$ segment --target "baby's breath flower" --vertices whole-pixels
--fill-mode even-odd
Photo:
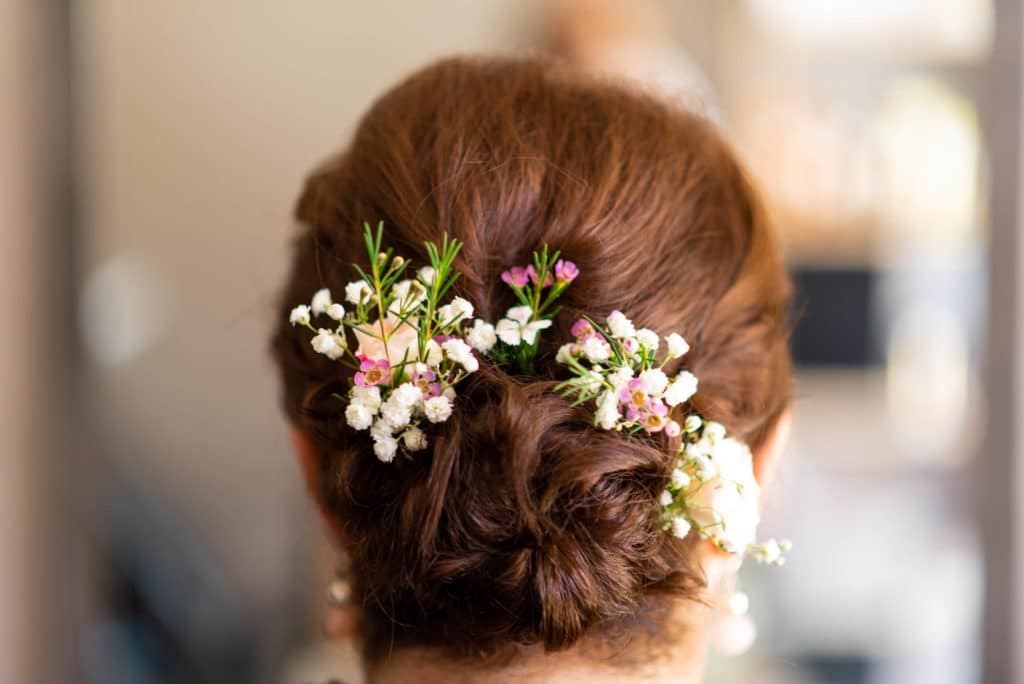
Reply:
[[[448,397],[443,396],[432,397],[424,402],[424,414],[430,422],[437,423],[446,421],[450,416],[452,412],[452,404]]]
[[[298,305],[291,310],[289,317],[289,321],[293,326],[297,324],[309,325],[311,309],[308,305]]]
[[[384,401],[381,407],[381,416],[388,426],[394,431],[400,430],[409,424],[411,420],[411,406],[405,404],[393,395]]]
[[[581,351],[591,362],[598,363],[609,359],[611,355],[611,348],[605,340],[597,336],[591,336],[585,340],[581,346]]]
[[[332,331],[327,329],[321,328],[316,336],[311,341],[312,346],[316,352],[324,355],[333,360],[336,360],[344,354],[344,347],[339,342],[339,337]]]
[[[656,332],[648,328],[643,328],[636,331],[636,338],[642,348],[652,351],[656,351],[659,346],[659,337]]]
[[[391,436],[376,436],[373,438],[374,444],[374,452],[378,459],[385,463],[390,463],[394,458],[397,452],[398,444],[397,440]]]
[[[704,433],[710,440],[713,445],[724,438],[726,431],[724,426],[720,423],[712,421],[705,422]]]
[[[693,374],[688,371],[681,371],[664,390],[664,400],[670,406],[676,406],[688,400],[696,393],[698,384],[697,379]]]
[[[494,326],[481,319],[476,319],[467,334],[466,339],[470,346],[478,352],[484,354],[488,353],[494,346],[497,342],[497,338]]]
[[[693,433],[700,429],[702,425],[702,419],[696,415],[689,415],[684,422],[684,431],[687,433]]]
[[[677,468],[673,470],[671,477],[671,481],[674,487],[678,489],[682,489],[690,485],[691,479],[689,475],[682,469],[677,467]]]
[[[608,375],[606,379],[612,386],[615,390],[617,394],[621,393],[623,389],[627,387],[630,381],[634,379],[634,373],[632,369],[627,366],[621,366]]]
[[[610,313],[607,320],[611,332],[613,336],[619,339],[633,337],[636,332],[633,324],[621,311],[615,310]]]
[[[427,440],[424,432],[418,428],[414,427],[410,427],[403,432],[402,437],[402,441],[405,447],[410,451],[421,451],[427,447]]]
[[[678,358],[684,356],[689,350],[689,345],[684,338],[677,333],[673,332],[666,337],[666,344],[669,358]]]
[[[692,529],[692,524],[684,517],[678,516],[672,519],[672,534],[676,537],[681,539],[686,537]]]
[[[374,414],[378,411],[382,402],[380,390],[379,386],[355,386],[350,391],[350,397],[352,402],[362,404],[369,408]]]
[[[347,284],[345,288],[345,300],[353,304],[361,304],[367,302],[372,294],[372,289],[368,283],[363,280],[357,280]]]
[[[388,401],[393,401],[400,406],[410,408],[419,403],[423,398],[422,390],[417,386],[411,382],[407,382],[394,389]]]
[[[670,506],[673,502],[673,496],[671,492],[666,489],[661,493],[659,501],[662,506]]]
[[[329,317],[337,321],[341,321],[345,315],[345,309],[340,303],[331,303],[327,308],[326,312]]]
[[[365,404],[355,401],[351,401],[345,409],[345,416],[347,424],[356,430],[366,430],[372,425],[375,415],[375,410]]]
[[[327,309],[332,304],[331,294],[329,288],[322,288],[315,293],[311,302],[311,310],[314,315],[320,315],[326,313]]]
[[[470,346],[463,340],[459,338],[452,338],[440,344],[450,360],[461,365],[469,372],[475,372],[479,367],[479,363],[474,355]]]
[[[461,297],[455,297],[451,303],[441,306],[438,310],[438,314],[441,321],[446,324],[452,324],[457,323],[465,319],[472,317],[474,309],[471,303],[467,300]]]
[[[595,421],[602,429],[609,430],[614,429],[621,418],[621,414],[617,397],[615,393],[611,391],[605,391],[601,396],[598,402],[598,407],[595,416]]]
[[[661,397],[668,385],[668,379],[664,372],[658,369],[650,369],[640,373],[640,378],[643,382],[649,395],[653,397]]]

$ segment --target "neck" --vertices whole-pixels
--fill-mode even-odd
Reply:
[[[679,636],[656,647],[640,644],[635,654],[627,652],[614,657],[603,649],[578,647],[562,652],[546,654],[539,647],[527,647],[512,663],[499,667],[478,666],[446,660],[425,649],[405,649],[395,652],[386,660],[368,667],[366,684],[396,684],[413,681],[429,684],[566,684],[584,681],[590,684],[648,683],[697,684],[703,681],[707,644],[706,627],[708,608],[694,601],[672,610],[673,633]]]

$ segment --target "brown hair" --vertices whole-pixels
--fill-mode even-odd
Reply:
[[[662,532],[656,500],[666,483],[674,460],[665,438],[633,438],[592,428],[592,408],[574,408],[552,390],[564,373],[553,360],[556,343],[570,339],[568,327],[581,312],[600,319],[616,308],[659,333],[680,332],[693,344],[685,363],[701,380],[691,407],[758,449],[789,402],[790,376],[785,320],[791,287],[753,191],[734,155],[712,124],[659,100],[540,59],[448,59],[418,72],[381,97],[363,118],[348,149],[309,177],[295,212],[302,225],[281,303],[273,348],[283,381],[285,410],[296,426],[311,438],[319,455],[317,493],[352,559],[354,591],[362,607],[362,632],[370,659],[402,645],[441,646],[448,655],[495,653],[516,645],[541,644],[548,650],[566,649],[586,635],[608,633],[645,619],[650,596],[697,597],[703,582],[692,544]],[[368,435],[350,431],[332,394],[347,387],[339,365],[313,352],[308,337],[286,324],[287,310],[324,286],[338,292],[355,276],[349,262],[364,261],[362,222],[385,223],[385,242],[422,265],[425,240],[438,241],[445,231],[466,243],[455,265],[463,274],[456,287],[490,321],[515,302],[498,275],[546,243],[577,263],[582,273],[562,298],[564,308],[544,337],[552,343],[533,377],[515,377],[485,362],[460,392],[455,414],[431,435],[431,450],[387,465],[374,458]]]

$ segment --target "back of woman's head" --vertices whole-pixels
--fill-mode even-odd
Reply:
[[[685,361],[702,383],[690,406],[757,450],[789,402],[789,365],[785,336],[789,283],[753,192],[733,154],[712,125],[663,101],[535,59],[452,59],[427,67],[385,94],[365,115],[346,151],[309,177],[296,211],[302,226],[281,304],[282,322],[288,307],[323,287],[340,289],[355,276],[350,262],[365,260],[362,223],[383,221],[386,243],[421,265],[426,261],[423,241],[438,241],[445,232],[465,243],[454,266],[463,274],[455,289],[492,321],[515,302],[498,275],[546,244],[576,262],[581,274],[560,300],[563,307],[546,339],[568,341],[570,323],[583,313],[598,319],[617,309],[660,333],[681,332],[693,346]],[[635,437],[594,429],[592,408],[576,407],[552,390],[563,375],[553,358],[557,342],[542,351],[533,377],[514,377],[487,363],[465,383],[450,421],[434,427],[429,450],[386,465],[373,456],[371,440],[345,426],[332,393],[346,391],[340,370],[284,322],[276,331],[273,349],[283,377],[285,408],[295,426],[309,437],[318,457],[317,495],[349,554],[366,650],[372,659],[393,646],[441,646],[451,655],[495,653],[516,645],[541,644],[548,650],[567,648],[589,635],[620,633],[643,621],[654,596],[696,597],[702,581],[693,539],[680,540],[662,531],[657,501],[675,461],[666,437]]]

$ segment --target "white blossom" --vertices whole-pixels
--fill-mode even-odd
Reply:
[[[666,337],[667,350],[669,358],[678,358],[684,356],[690,349],[689,345],[683,337],[677,333],[672,333]]]
[[[332,303],[331,294],[329,288],[322,288],[315,293],[312,299],[311,308],[313,315],[320,315],[326,313],[328,308]]]
[[[783,556],[783,551],[779,543],[774,539],[770,539],[762,545],[762,556],[763,562],[771,564],[779,563]]]
[[[702,419],[696,415],[691,415],[686,417],[684,424],[684,431],[687,433],[693,433],[700,429],[702,425]]]
[[[659,344],[659,337],[656,332],[648,328],[643,328],[636,331],[636,338],[640,345],[646,349],[653,351],[657,351]]]
[[[612,336],[620,339],[632,337],[637,333],[632,322],[620,311],[616,310],[609,315],[607,320]]]
[[[607,376],[606,380],[610,383],[618,395],[623,390],[634,377],[634,373],[631,367],[625,366],[621,366]]]
[[[372,289],[366,281],[362,280],[357,280],[347,284],[345,288],[345,300],[353,304],[365,303],[372,294]]]
[[[374,414],[379,410],[382,401],[379,386],[364,387],[356,386],[350,390],[351,403],[359,403],[365,406]]]
[[[435,277],[435,269],[431,266],[422,266],[417,272],[417,276],[421,282],[428,286],[432,285]]]
[[[598,363],[607,360],[611,355],[611,348],[605,340],[598,336],[594,335],[586,339],[581,346],[582,354],[588,358],[591,362]]]
[[[598,425],[605,430],[610,430],[615,428],[621,416],[618,399],[615,392],[611,391],[605,391],[599,399],[595,419]]]
[[[643,382],[647,392],[651,396],[658,399],[665,392],[668,385],[668,379],[664,372],[658,369],[650,369],[640,373],[639,377]]]
[[[523,342],[531,345],[535,342],[538,332],[551,326],[551,321],[546,319],[531,321],[532,309],[525,305],[510,308],[506,313],[506,317],[497,322],[495,328],[496,334],[505,344],[516,346]]]
[[[442,389],[442,396],[446,398],[451,402],[454,402],[456,397],[456,392],[454,388],[449,386]]]
[[[477,351],[483,354],[487,353],[493,348],[497,341],[497,337],[494,326],[487,322],[481,319],[476,319],[467,334],[466,339],[470,345]]]
[[[329,317],[337,321],[341,321],[345,315],[345,309],[340,303],[331,303],[327,308],[326,312]]]
[[[448,398],[442,395],[427,399],[424,404],[424,413],[429,421],[435,423],[445,422],[450,416],[452,412],[452,403]]]
[[[383,421],[391,428],[393,432],[405,427],[411,422],[411,406],[405,405],[398,400],[393,395],[381,404],[381,416]]]
[[[679,516],[672,519],[672,534],[676,537],[681,539],[686,537],[692,529],[691,523],[685,517]]]
[[[575,343],[567,343],[560,346],[556,354],[556,362],[566,364],[570,362],[575,356],[577,348]]]
[[[318,333],[311,341],[312,346],[316,352],[328,356],[331,360],[336,360],[344,355],[344,347],[339,343],[339,339],[332,330],[321,328]]]
[[[298,305],[291,310],[289,317],[289,321],[293,326],[297,324],[308,325],[310,322],[310,315],[311,311],[309,306],[305,305]]]
[[[705,422],[704,435],[708,437],[713,444],[724,438],[726,431],[725,427],[720,423],[712,421]]]
[[[674,487],[678,489],[682,489],[688,486],[692,482],[690,477],[684,470],[677,468],[673,470],[671,477],[671,481]]]
[[[354,430],[366,430],[372,425],[375,415],[375,411],[368,405],[358,402],[350,402],[346,408],[345,413],[346,421]]]
[[[416,427],[410,427],[402,433],[402,440],[406,448],[410,451],[419,451],[427,448],[427,440],[424,432]]]
[[[698,384],[697,378],[690,371],[681,371],[664,390],[664,400],[670,406],[675,406],[688,400],[696,393]]]
[[[460,364],[469,372],[475,372],[479,367],[479,363],[472,351],[472,348],[463,340],[459,338],[453,338],[443,342],[441,345],[450,360]]]
[[[386,463],[390,463],[394,458],[397,452],[398,444],[397,440],[393,437],[389,436],[375,436],[373,449],[375,454],[379,460]]]
[[[435,368],[440,364],[443,359],[443,351],[440,345],[435,340],[431,339],[426,342],[424,348],[424,356],[422,360],[431,368]]]
[[[421,388],[410,382],[405,382],[393,390],[388,400],[390,402],[394,401],[397,405],[408,408],[412,408],[423,399],[423,394]]]
[[[440,307],[438,310],[439,319],[445,324],[451,324],[459,322],[467,318],[472,317],[474,310],[473,305],[467,300],[461,297],[455,296],[451,303]]]
[[[660,498],[660,502],[661,506],[670,506],[673,502],[673,496],[671,492],[666,489],[661,493]]]

